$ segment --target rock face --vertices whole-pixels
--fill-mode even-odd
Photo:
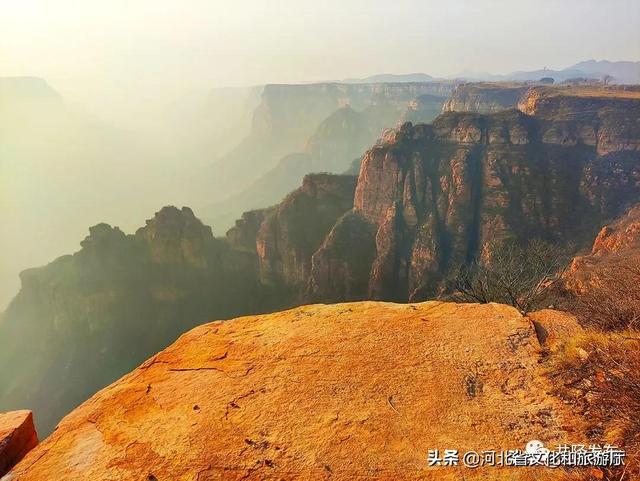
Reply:
[[[216,203],[241,192],[277,166],[279,161],[290,154],[303,152],[308,139],[313,136],[317,129],[337,111],[347,106],[360,113],[385,110],[387,117],[391,114],[392,120],[383,127],[393,127],[407,107],[410,101],[424,94],[433,95],[444,99],[449,96],[454,86],[453,82],[401,82],[397,83],[367,83],[363,84],[327,83],[288,85],[266,85],[263,90],[261,101],[254,113],[251,133],[230,152],[215,162],[205,176],[210,196]],[[305,174],[315,172],[309,169],[301,173],[299,178]],[[244,208],[255,208],[263,205],[252,205]],[[286,189],[277,200],[287,193]],[[346,162],[353,160],[347,157]],[[329,169],[314,170],[325,171]]]
[[[487,253],[491,242],[502,239],[524,240],[538,237],[565,244],[585,245],[606,220],[618,216],[629,204],[640,198],[640,168],[638,151],[621,146],[619,150],[602,154],[593,146],[579,141],[572,143],[546,138],[544,133],[561,128],[555,123],[513,110],[489,115],[470,113],[445,113],[430,125],[405,125],[390,133],[364,156],[355,195],[353,213],[370,225],[368,238],[348,248],[325,255],[326,251],[317,253],[318,264],[332,265],[350,262],[356,255],[373,259],[369,269],[360,266],[359,272],[367,272],[368,289],[363,297],[399,300],[421,300],[437,294],[444,278],[462,264]],[[345,281],[342,270],[334,268],[334,276],[319,268],[317,278],[312,278],[313,292],[323,300]],[[332,238],[349,238],[347,223],[334,227]],[[351,283],[363,285],[363,278]],[[349,298],[346,290],[339,298]],[[320,262],[322,256],[332,258]],[[367,230],[359,229],[359,236]]]
[[[47,434],[69,409],[170,343],[184,330],[211,319],[212,312],[223,319],[251,311],[259,304],[271,307],[270,301],[261,299],[257,290],[257,262],[255,254],[230,248],[227,242],[213,237],[210,229],[202,224],[188,208],[165,207],[134,235],[126,235],[120,229],[103,224],[94,226],[76,254],[62,257],[46,266],[22,272],[22,289],[8,308],[0,323],[0,404],[3,409],[29,408],[36,412],[39,432]]]
[[[32,412],[28,411],[12,411],[14,412],[0,413],[0,476],[2,476],[14,466],[31,450],[38,444],[38,439],[33,422]]]
[[[637,152],[640,148],[640,92],[633,90],[608,89],[603,91],[590,89],[572,88],[559,89],[538,87],[530,89],[518,104],[518,108],[525,113],[551,122],[541,134],[543,142],[569,145],[581,143],[585,145],[594,146],[599,155],[625,151]]]
[[[145,227],[138,230],[135,235],[147,245],[152,261],[159,264],[175,264],[201,268],[206,268],[208,264],[207,253],[213,240],[211,228],[202,224],[195,216],[190,208],[184,207],[180,210],[172,206],[164,208],[157,213],[153,219],[148,220]]]
[[[640,206],[636,206],[615,222],[602,228],[595,239],[590,253],[575,258],[565,275],[566,285],[569,290],[579,294],[586,292],[593,283],[597,281],[598,271],[603,268],[614,268],[619,265],[624,265],[628,266],[634,263],[640,264]]]
[[[471,83],[456,86],[452,94],[450,99],[445,102],[443,106],[443,112],[451,112],[455,111],[462,112],[468,111],[469,112],[488,113],[495,112],[516,107],[524,94],[528,91],[529,87],[525,84],[483,83]]]
[[[301,300],[311,267],[311,257],[318,248],[338,218],[352,207],[356,178],[352,176],[337,176],[322,174],[314,174],[305,177],[301,188],[290,194],[262,223],[256,237],[256,246],[260,268],[260,279],[263,284],[277,286],[285,291],[299,291],[294,295],[297,300]]]
[[[603,87],[595,86],[531,86],[524,84],[463,84],[456,87],[451,98],[443,105],[443,112],[467,112],[490,113],[512,108],[516,108],[527,114],[550,122],[539,135],[544,143],[568,145],[582,144],[596,147],[596,151],[601,155],[625,150],[638,151],[640,147],[640,91],[634,86],[624,86]]]
[[[506,305],[469,305],[432,302],[411,305],[367,302],[327,306],[316,305],[268,315],[207,324],[195,329],[69,414],[53,434],[11,471],[11,481],[57,480],[171,480],[175,481],[250,480],[394,480],[443,479],[542,480],[561,479],[561,470],[526,468],[450,468],[426,466],[429,449],[522,449],[530,439],[539,439],[549,446],[584,441],[580,422],[562,402],[548,394],[551,388],[539,362],[540,348],[531,320]],[[553,323],[553,313],[547,312],[544,320]]]
[[[606,226],[600,231],[594,242],[591,254],[594,256],[604,256],[608,254],[615,254],[624,251],[628,251],[640,249],[640,206],[636,206],[614,224]]]
[[[310,275],[307,285],[306,297],[317,301],[330,302],[335,299],[352,300],[365,299],[367,296],[369,275],[376,251],[375,238],[375,227],[360,216],[350,211],[345,214],[338,220],[311,259],[311,268]]]

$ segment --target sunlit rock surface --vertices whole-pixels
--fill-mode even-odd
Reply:
[[[288,311],[203,325],[182,336],[177,342],[90,399],[66,417],[55,432],[12,471],[12,481],[59,480],[169,480],[173,481],[252,480],[401,480],[448,479],[537,480],[560,479],[561,471],[546,468],[478,469],[427,467],[427,454],[430,449],[486,450],[523,448],[530,439],[538,439],[550,446],[583,440],[581,425],[567,406],[549,394],[551,387],[540,363],[540,345],[531,321],[510,307],[494,304],[480,305],[431,302],[406,305],[364,302],[347,304],[307,306]],[[551,312],[541,322],[554,321]]]

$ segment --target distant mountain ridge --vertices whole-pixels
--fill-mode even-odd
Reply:
[[[605,75],[611,75],[615,82],[634,84],[640,83],[640,61],[621,61],[613,62],[606,60],[588,60],[576,64],[568,69],[582,71],[586,73],[600,76]]]
[[[424,82],[431,82],[437,80],[435,77],[424,73],[413,73],[409,74],[379,74],[359,79],[346,79],[342,82],[349,83],[401,83]]]
[[[354,159],[359,159],[368,147],[379,139],[385,128],[393,128],[399,123],[409,120],[416,122],[431,122],[440,112],[446,97],[434,95],[424,94],[402,105],[402,102],[389,102],[383,97],[374,105],[370,105],[359,111],[355,110],[348,104],[336,110],[320,123],[313,133],[306,141],[302,151],[291,153],[281,158],[275,166],[242,191],[216,203],[202,209],[203,219],[213,227],[217,233],[224,233],[243,212],[275,204],[280,201],[290,192],[297,188],[305,175],[315,172],[342,173],[348,170]]]
[[[623,61],[613,62],[606,60],[587,60],[559,70],[547,69],[546,68],[527,71],[516,71],[506,74],[499,74],[466,72],[459,75],[460,79],[487,81],[537,81],[544,77],[553,78],[557,83],[578,78],[601,80],[605,76],[612,76],[612,83],[633,84],[640,84],[640,61]]]
[[[231,196],[242,192],[276,166],[281,159],[290,154],[304,152],[306,143],[323,122],[339,109],[348,106],[359,113],[370,107],[395,109],[398,119],[411,100],[425,94],[433,95],[444,98],[449,96],[454,86],[453,81],[436,82],[365,83],[353,84],[344,83],[284,84],[269,84],[264,87],[260,103],[254,111],[251,131],[234,149],[198,173],[197,183],[200,190],[207,193],[210,203],[220,202]],[[287,192],[279,192],[280,197]]]
[[[14,76],[12,77],[0,77],[0,104],[2,108],[6,108],[6,103],[17,104],[21,103],[48,102],[62,102],[62,96],[48,84],[46,80],[38,77],[28,76]]]
[[[613,82],[627,84],[640,84],[640,61],[620,61],[596,60],[590,59],[558,70],[545,68],[530,70],[515,71],[505,74],[497,74],[489,72],[483,72],[465,71],[455,76],[434,76],[424,73],[396,74],[379,74],[361,78],[351,78],[340,81],[346,83],[382,83],[425,82],[449,80],[488,81],[537,81],[544,77],[551,77],[558,81],[564,81],[574,78],[589,78],[599,80],[606,75],[613,77]]]

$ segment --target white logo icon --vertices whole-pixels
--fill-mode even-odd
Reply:
[[[525,453],[529,455],[538,457],[543,460],[549,456],[550,450],[544,447],[543,441],[535,440],[530,440],[526,445],[525,449]]]

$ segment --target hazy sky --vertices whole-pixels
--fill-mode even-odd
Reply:
[[[629,0],[267,0],[0,0],[0,75],[36,75],[44,77],[65,94],[82,99],[118,97],[138,91],[138,101],[154,94],[196,86],[225,86],[359,77],[380,73],[424,72],[435,75],[454,75],[466,69],[502,73],[518,69],[561,68],[584,59],[640,60],[640,1]]]

